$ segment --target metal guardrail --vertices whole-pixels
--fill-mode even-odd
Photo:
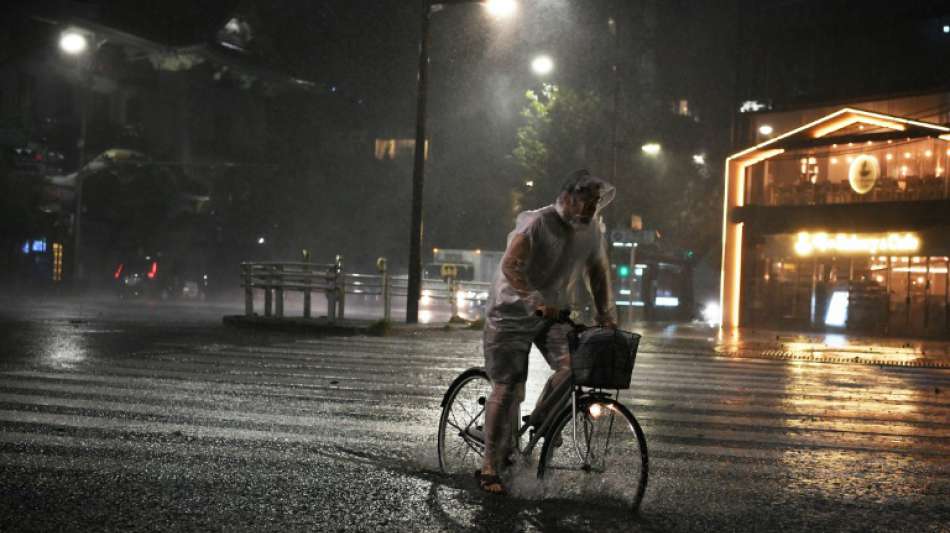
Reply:
[[[284,315],[284,291],[302,291],[304,298],[303,317],[311,318],[311,293],[316,292],[324,292],[327,298],[327,317],[331,322],[343,317],[345,306],[345,276],[343,270],[342,256],[338,256],[335,264],[314,264],[307,262],[245,262],[241,264],[242,287],[245,293],[245,316],[254,316],[254,288],[264,291],[264,315],[268,317],[274,316],[281,319]]]
[[[245,293],[245,316],[254,316],[254,289],[264,292],[264,316],[284,318],[284,292],[289,291],[303,292],[303,318],[311,318],[311,293],[316,292],[325,293],[327,301],[327,320],[332,321],[344,318],[346,295],[377,296],[383,297],[383,320],[391,321],[393,296],[406,297],[408,293],[408,281],[406,277],[395,277],[388,274],[385,257],[377,260],[378,274],[344,273],[342,256],[337,256],[335,264],[315,264],[307,262],[241,262],[242,287]],[[459,306],[465,302],[483,303],[487,301],[491,283],[467,281],[449,280],[422,280],[422,299],[447,301],[451,307],[453,316],[457,316]]]

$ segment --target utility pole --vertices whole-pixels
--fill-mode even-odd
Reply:
[[[412,189],[410,252],[407,294],[406,323],[418,323],[418,310],[421,291],[421,258],[423,193],[426,151],[426,115],[429,62],[429,49],[431,38],[430,26],[432,5],[430,0],[422,0],[423,10],[417,81],[417,112]]]

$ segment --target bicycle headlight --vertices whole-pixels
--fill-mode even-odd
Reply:
[[[599,403],[592,403],[588,410],[591,417],[595,419],[600,418],[604,414],[606,410],[605,406]]]

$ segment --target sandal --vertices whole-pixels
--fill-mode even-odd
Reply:
[[[504,486],[501,479],[497,474],[487,475],[483,475],[480,470],[475,470],[475,477],[479,484],[479,487],[484,491],[488,493],[502,496],[507,495],[507,491]]]

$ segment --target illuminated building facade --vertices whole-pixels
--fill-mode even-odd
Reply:
[[[898,336],[950,337],[948,257],[950,253],[950,128],[940,124],[854,108],[840,108],[784,133],[778,129],[765,140],[726,159],[721,296],[723,325],[838,330]]]

